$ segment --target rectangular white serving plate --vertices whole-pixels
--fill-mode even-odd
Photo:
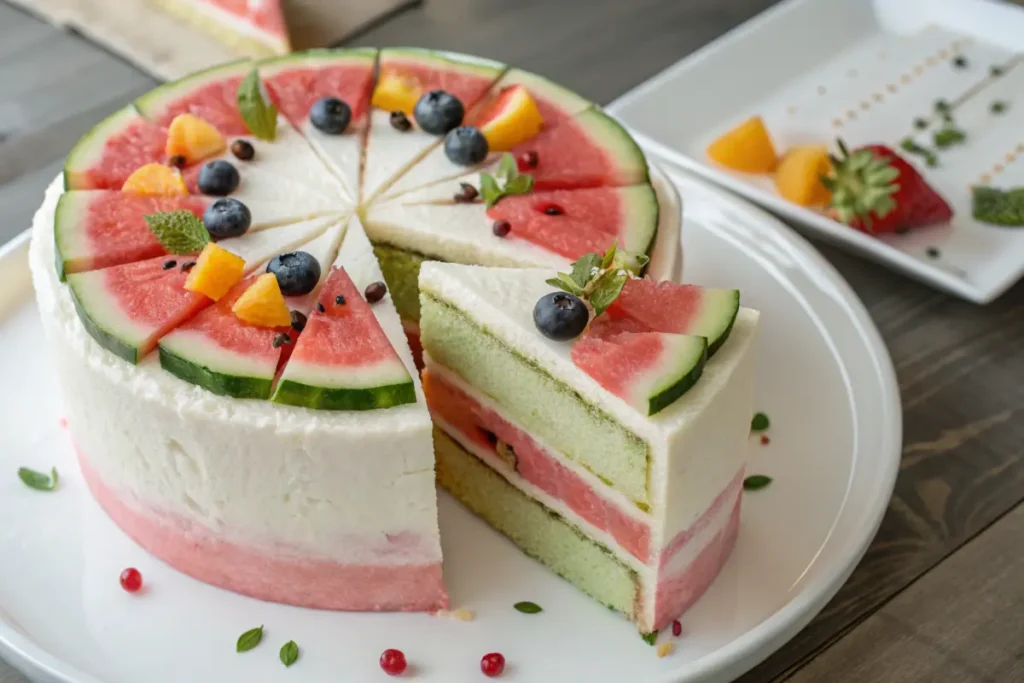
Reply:
[[[808,233],[854,251],[970,301],[987,304],[1024,274],[1024,229],[983,225],[971,216],[971,185],[980,184],[1010,187],[1024,186],[1024,9],[995,0],[786,0],[620,97],[608,109],[639,135],[642,144],[669,159],[748,198],[801,225]],[[956,123],[968,134],[966,144],[942,151],[938,168],[927,168],[918,157],[906,156],[954,207],[952,224],[876,238],[839,224],[819,212],[789,203],[776,193],[771,176],[737,173],[718,167],[706,157],[705,148],[715,138],[752,115],[762,115],[779,153],[797,144],[828,144],[840,136],[851,146],[882,142],[896,149],[906,136],[928,145],[938,117],[932,117],[934,102],[942,97],[952,105]],[[998,99],[1010,103],[1007,112],[994,116],[989,106]],[[913,125],[916,117],[929,118],[932,126],[920,133]],[[951,61],[959,54],[968,59],[966,68],[955,68]],[[1003,66],[1005,75],[992,79],[989,69]]]

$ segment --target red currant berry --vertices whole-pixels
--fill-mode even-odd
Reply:
[[[142,575],[136,568],[126,568],[120,575],[120,584],[125,591],[132,593],[138,592],[142,587]]]
[[[770,442],[770,438],[766,435],[762,435],[760,439],[761,444],[764,445],[768,445]]]
[[[681,624],[678,620],[674,620],[672,624],[672,632],[673,636],[678,637],[682,634],[682,628]]]
[[[495,652],[484,655],[481,660],[480,665],[482,673],[488,677],[497,677],[501,675],[505,668],[505,659],[503,655]]]
[[[396,676],[400,675],[407,669],[407,662],[403,652],[396,649],[387,649],[382,654],[379,661],[381,667],[387,675]]]

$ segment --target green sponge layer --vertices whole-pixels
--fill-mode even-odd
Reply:
[[[399,316],[406,321],[418,322],[420,318],[420,308],[418,283],[420,268],[423,262],[430,259],[423,255],[381,243],[375,243],[373,249]]]
[[[632,619],[637,592],[637,578],[635,572],[623,564],[606,549],[584,535],[560,516],[524,494],[439,429],[434,429],[437,477],[440,484],[472,511],[513,541],[527,554],[536,559],[598,601]]]
[[[644,510],[649,505],[648,488],[648,447],[644,441],[569,387],[556,379],[498,339],[462,312],[425,291],[421,295],[421,338],[423,346],[432,358],[496,401],[529,432],[588,469],[610,486],[628,496]]]

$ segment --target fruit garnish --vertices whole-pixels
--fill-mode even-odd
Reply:
[[[966,133],[957,127],[952,122],[947,122],[945,126],[933,134],[933,142],[938,149],[945,149],[954,145],[963,143],[967,138]]]
[[[443,90],[433,90],[422,95],[417,101],[414,107],[413,114],[416,122],[423,131],[435,135],[445,135],[457,127],[462,123],[465,113],[464,105],[457,97]]]
[[[535,603],[528,601],[522,601],[514,604],[514,608],[518,611],[525,614],[535,614],[543,611],[541,607]]]
[[[674,643],[670,642],[665,642],[657,646],[656,652],[658,659],[663,658],[669,655],[674,651],[675,647]]]
[[[141,590],[143,581],[141,573],[135,568],[127,568],[120,573],[119,581],[121,586],[126,592],[135,593]]]
[[[407,132],[412,129],[412,124],[409,119],[403,111],[394,111],[390,113],[389,121],[390,125],[396,130],[400,132]]]
[[[533,189],[533,177],[528,174],[521,174],[518,169],[514,157],[506,152],[502,157],[495,175],[482,172],[480,176],[480,194],[488,208],[492,208],[496,204],[505,196],[522,195],[528,194]]]
[[[757,412],[753,417],[751,423],[751,431],[757,432],[767,430],[770,425],[770,419],[764,412]]]
[[[310,110],[310,121],[316,129],[326,134],[337,135],[344,132],[351,120],[351,109],[349,105],[337,97],[323,97],[314,102]]]
[[[238,171],[230,162],[223,160],[215,160],[203,165],[198,175],[197,184],[200,191],[206,194],[217,196],[226,196],[235,190],[240,182],[240,175]]]
[[[384,672],[391,676],[398,676],[405,672],[407,666],[407,662],[404,654],[401,650],[393,649],[387,649],[381,655],[379,659],[380,666]]]
[[[571,273],[561,273],[546,282],[588,302],[593,309],[596,317],[601,315],[619,295],[629,277],[637,277],[649,261],[646,255],[633,253],[619,249],[614,245],[604,255],[589,252],[573,263]]]
[[[364,299],[370,304],[378,302],[387,294],[387,288],[385,283],[381,281],[376,281],[367,285],[364,291]]]
[[[265,100],[259,76],[255,68],[239,84],[237,92],[237,102],[240,113],[249,131],[257,137],[264,140],[273,141],[276,137],[277,117],[278,113],[276,107]]]
[[[739,171],[753,173],[766,173],[772,171],[779,161],[773,143],[761,117],[755,116],[748,119],[715,140],[709,145],[706,151],[711,159],[724,167]]]
[[[504,237],[508,235],[511,230],[511,223],[506,220],[497,220],[492,223],[492,234],[498,237]]]
[[[260,276],[246,289],[233,306],[232,310],[238,318],[250,324],[262,327],[282,327],[291,325],[291,315],[279,286],[277,277],[272,273],[267,273]]]
[[[1024,188],[1017,188],[1006,190],[985,186],[978,186],[973,188],[972,195],[972,214],[975,219],[981,222],[993,225],[1012,227],[1024,227]]]
[[[142,166],[132,173],[125,181],[121,191],[146,196],[169,195],[188,195],[188,189],[181,174],[177,169],[156,163],[150,163]]]
[[[245,204],[233,198],[221,198],[209,205],[204,212],[203,223],[210,235],[218,239],[242,236],[248,230],[251,224],[251,212]]]
[[[393,73],[383,73],[380,78],[374,90],[371,101],[372,106],[389,112],[400,111],[411,117],[423,91],[415,80]]]
[[[679,637],[682,633],[682,626],[680,620],[673,620],[672,625],[672,633],[674,637]]]
[[[743,480],[743,489],[749,491],[754,491],[762,489],[766,487],[772,483],[772,478],[765,475],[750,475]]]
[[[149,228],[166,251],[172,254],[189,254],[201,251],[210,241],[210,235],[203,223],[191,212],[187,210],[179,210],[145,215],[144,218]]]
[[[51,468],[50,475],[24,467],[20,467],[17,472],[19,478],[26,486],[39,491],[52,491],[56,489],[59,481],[59,476],[55,467]]]
[[[488,141],[480,130],[471,126],[458,126],[446,134],[444,142],[444,151],[446,156],[452,163],[463,166],[470,166],[478,164],[485,160],[489,152]]]
[[[910,137],[902,139],[900,146],[902,150],[914,155],[922,157],[929,167],[934,167],[938,165],[938,157],[933,151],[919,144]]]
[[[253,649],[261,642],[263,635],[263,625],[251,629],[240,635],[236,643],[236,653],[246,652]]]
[[[882,145],[870,145],[850,152],[841,140],[837,142],[841,155],[830,157],[833,169],[831,175],[821,180],[832,193],[829,212],[836,219],[855,228],[875,233],[896,232],[948,221],[954,215],[949,205],[926,181],[915,168],[890,148]]]
[[[315,257],[303,250],[276,255],[267,265],[267,272],[275,275],[282,293],[286,296],[299,296],[307,294],[315,288],[319,281],[321,274],[321,266]]]
[[[544,120],[534,100],[527,89],[521,84],[505,89],[479,120],[487,122],[479,126],[492,151],[507,151],[539,134],[544,124]]]
[[[589,310],[580,298],[567,292],[559,291],[542,296],[537,302],[533,311],[533,319],[536,327],[545,337],[557,341],[566,341],[576,338],[585,330],[589,320]]]
[[[244,274],[245,260],[212,242],[204,247],[184,284],[185,289],[203,294],[215,301],[219,300],[236,284],[241,280]]]
[[[821,183],[821,177],[829,174],[831,170],[827,149],[823,146],[792,147],[783,158],[779,164],[775,174],[775,184],[780,196],[801,206],[820,206],[828,203],[831,196],[829,190]]]
[[[281,647],[279,653],[280,660],[284,666],[289,667],[296,662],[299,656],[299,649],[296,643],[290,640]]]
[[[1002,114],[1007,110],[1009,105],[1006,101],[999,100],[991,102],[990,109],[991,113],[996,114]]]
[[[214,126],[205,120],[193,114],[183,113],[174,117],[167,131],[166,154],[170,157],[182,157],[186,163],[193,163],[199,160],[222,152],[226,147],[226,140]]]
[[[486,676],[491,678],[499,676],[504,672],[505,666],[505,660],[504,656],[494,651],[483,656],[480,663],[481,672]]]
[[[251,143],[242,139],[238,139],[231,143],[230,149],[233,155],[240,160],[247,161],[252,160],[255,155],[255,149]]]

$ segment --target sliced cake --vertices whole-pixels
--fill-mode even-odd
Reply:
[[[146,0],[150,3],[205,32],[220,42],[240,53],[255,57],[284,54],[291,50],[289,35],[281,0],[240,1],[236,0]]]

